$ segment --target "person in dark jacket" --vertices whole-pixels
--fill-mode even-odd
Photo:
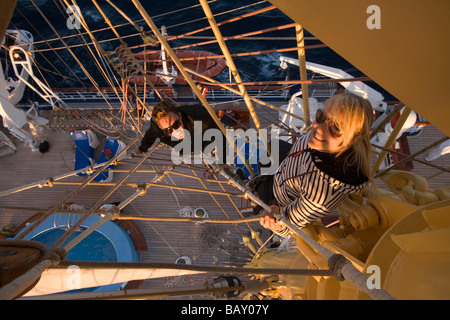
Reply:
[[[133,152],[133,156],[140,156],[147,151],[159,137],[161,142],[174,148],[185,138],[186,130],[190,135],[191,146],[190,147],[191,154],[197,150],[194,144],[194,121],[201,121],[202,146],[200,151],[203,152],[206,146],[210,145],[213,141],[204,141],[203,136],[206,130],[211,129],[219,129],[222,140],[223,152],[223,158],[218,161],[224,165],[226,154],[226,140],[215,122],[203,105],[199,104],[177,106],[168,100],[163,100],[155,105],[152,111],[152,115],[150,127],[145,134],[137,150]]]

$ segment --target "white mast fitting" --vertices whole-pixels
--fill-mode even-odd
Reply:
[[[289,101],[288,105],[284,105],[280,107],[282,109],[292,114],[298,115],[304,118],[304,112],[302,96],[302,91],[299,91],[292,95]],[[289,114],[280,112],[279,115],[281,122],[287,124],[289,128],[290,128],[301,134],[305,133],[307,129],[304,121],[293,117]],[[315,118],[315,114],[318,108],[322,107],[322,103],[321,105],[316,98],[309,97],[309,106],[311,115],[313,120]],[[282,139],[287,139],[290,137],[284,137]]]
[[[32,59],[34,58],[33,47],[33,36],[28,31],[22,30],[7,30],[2,40],[2,49],[8,50],[10,59],[16,78],[6,77],[2,65],[0,65],[0,114],[3,118],[3,124],[14,136],[23,141],[33,149],[40,149],[41,141],[22,128],[30,122],[38,124],[46,124],[48,120],[35,115],[31,115],[31,111],[36,111],[33,104],[28,113],[14,106],[22,99],[26,85],[29,85],[28,81],[29,75],[33,76],[32,67]],[[22,60],[26,61],[23,63],[14,63]],[[4,65],[7,69],[7,61]]]
[[[349,91],[362,97],[368,100],[371,104],[374,110],[385,112],[388,105],[384,101],[384,97],[377,91],[360,81],[354,81],[352,82],[343,82],[340,84]],[[306,62],[306,68],[311,71],[317,73],[327,76],[334,79],[350,79],[354,77],[340,69],[335,68],[310,62]],[[299,65],[298,59],[288,58],[290,57],[280,56],[280,68],[287,69],[287,63],[295,65]]]
[[[48,103],[55,109],[56,107],[55,103],[57,102],[65,106],[65,103],[46,85],[38,78],[34,74],[32,67],[33,65],[32,56],[26,50],[19,46],[12,46],[9,51],[11,62],[14,69],[15,74],[19,80],[38,94]],[[39,90],[35,87],[28,81],[28,77],[32,78],[39,88]],[[22,75],[25,71],[25,77]],[[19,69],[21,66],[21,70]]]
[[[29,133],[25,130],[21,128],[27,124],[28,124],[27,114],[22,110],[15,108],[14,106],[8,98],[9,94],[7,88],[8,87],[7,82],[4,77],[3,68],[0,64],[0,115],[3,119],[3,123],[4,127],[8,129],[14,136],[28,144],[31,148],[36,149],[39,147],[39,141]]]
[[[175,83],[176,79],[176,77],[178,74],[175,68],[168,68],[167,64],[166,55],[165,49],[163,45],[161,45],[161,57],[163,69],[157,69],[156,71],[161,79],[169,86],[171,86]],[[166,37],[166,30],[165,26],[161,26],[161,34]]]

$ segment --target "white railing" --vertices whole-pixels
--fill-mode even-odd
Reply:
[[[67,103],[77,101],[93,101],[106,100],[110,102],[113,101],[119,101],[123,99],[122,93],[108,92],[106,91],[101,94],[99,92],[85,91],[60,91],[55,93],[59,98]],[[288,100],[288,90],[275,91],[251,90],[247,93],[252,97],[262,100],[267,99],[273,99]],[[242,99],[242,96],[229,91],[219,90],[208,90],[206,98],[213,100],[226,99]],[[185,96],[179,95],[176,92],[164,91],[164,95],[168,97],[174,97],[180,99],[191,99],[195,100],[195,94]],[[156,101],[153,91],[148,91],[146,94],[146,100]],[[140,99],[144,99],[144,93],[139,91],[138,95]]]

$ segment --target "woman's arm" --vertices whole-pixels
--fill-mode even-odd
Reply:
[[[306,197],[301,196],[291,203],[283,208],[281,212],[284,217],[300,228],[302,228],[312,221],[327,215],[339,206],[344,201],[347,196],[347,193],[341,192],[335,192],[334,194],[326,193],[318,199],[322,201],[316,202]],[[289,230],[286,226],[282,226],[275,221],[275,219],[269,216],[268,218],[264,217],[264,224],[260,221],[261,225],[272,230],[273,232],[282,237],[285,237],[289,235]]]

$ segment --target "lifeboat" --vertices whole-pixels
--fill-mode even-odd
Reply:
[[[223,58],[205,58],[211,56],[215,56],[213,52],[204,51],[188,50],[175,53],[182,64],[186,67],[202,75],[212,78],[222,72],[226,66],[226,60]],[[146,69],[148,73],[147,80],[156,85],[165,85],[166,83],[163,79],[164,75],[159,75],[154,73],[162,73],[163,67],[163,63],[160,50],[144,52],[136,54],[136,58],[146,64]],[[186,80],[182,77],[180,72],[169,57],[167,57],[167,63],[172,71],[170,74],[177,74],[179,75],[172,84],[175,85],[187,84]],[[139,75],[130,80],[132,83],[136,83],[138,85],[143,85],[145,81],[145,75]],[[203,80],[199,76],[191,75],[193,80]]]

